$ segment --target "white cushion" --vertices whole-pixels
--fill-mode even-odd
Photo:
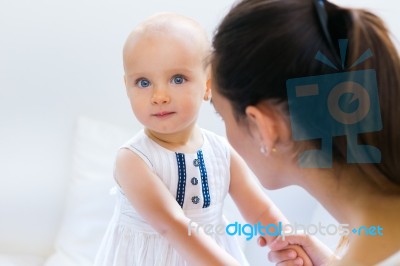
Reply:
[[[28,255],[20,255],[0,254],[0,265],[3,266],[39,266],[43,265],[44,259],[44,258],[38,256]]]
[[[116,152],[121,145],[136,133],[135,130],[130,130],[124,129],[86,117],[82,117],[78,119],[73,153],[72,178],[69,189],[64,217],[61,228],[56,239],[55,250],[54,254],[50,256],[45,265],[48,266],[79,265],[81,266],[93,264],[93,260],[112,214],[115,201],[110,193],[110,189],[114,186],[113,169]]]

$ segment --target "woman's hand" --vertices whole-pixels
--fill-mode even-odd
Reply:
[[[270,243],[268,243],[268,246],[271,250],[268,255],[269,260],[279,266],[306,265],[312,265],[319,266],[326,265],[336,259],[336,258],[332,251],[316,238],[305,234],[299,234],[295,235],[288,235],[284,237],[280,236]],[[259,238],[259,245],[263,246],[267,245],[265,239]]]

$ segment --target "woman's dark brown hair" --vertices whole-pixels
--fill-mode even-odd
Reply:
[[[230,101],[237,121],[241,122],[245,116],[245,107],[273,100],[287,105],[288,99],[286,83],[289,79],[335,73],[338,71],[314,59],[319,50],[329,58],[333,59],[339,52],[339,46],[333,48],[327,43],[313,0],[243,0],[232,8],[217,29],[213,42],[214,51],[212,59],[213,75],[217,91]],[[380,172],[395,184],[400,185],[400,62],[399,55],[390,38],[387,30],[381,19],[368,11],[343,8],[325,1],[325,8],[328,19],[328,32],[335,45],[338,39],[348,39],[348,46],[346,62],[354,62],[366,50],[371,49],[373,56],[350,70],[374,69],[376,73],[380,110],[382,121],[382,131],[360,134],[357,143],[377,147],[381,153],[381,162],[374,165]],[[346,157],[346,141],[338,136],[333,141],[334,160],[344,161]],[[315,111],[319,110],[318,105],[323,103],[315,103]]]

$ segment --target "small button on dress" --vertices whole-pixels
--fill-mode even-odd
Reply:
[[[198,183],[198,179],[196,177],[192,177],[191,182],[192,185],[197,185]]]
[[[192,199],[193,204],[198,204],[200,200],[201,199],[197,196],[193,196]]]

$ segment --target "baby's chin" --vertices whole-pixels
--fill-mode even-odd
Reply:
[[[149,127],[145,126],[147,130],[152,131],[150,132],[155,133],[161,135],[172,135],[177,134],[181,131],[175,128],[171,127]]]

